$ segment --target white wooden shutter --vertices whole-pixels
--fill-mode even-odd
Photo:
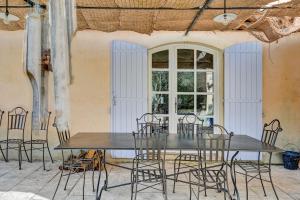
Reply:
[[[125,132],[129,133],[137,130],[136,118],[147,112],[147,49],[142,46],[124,41],[112,41],[112,65],[111,69],[112,87],[112,101],[111,124],[111,128],[112,132]],[[133,151],[113,151],[111,156],[116,157],[128,158],[134,156]]]
[[[225,127],[229,130],[237,134],[245,134],[255,138],[260,139],[263,124],[262,121],[262,44],[255,42],[249,42],[245,43],[237,44],[225,49],[224,62],[225,60],[224,71],[224,80],[225,84],[224,89],[224,95],[225,99],[224,103],[225,109],[224,117]],[[250,160],[257,159],[257,153],[241,153],[239,157],[246,160]]]

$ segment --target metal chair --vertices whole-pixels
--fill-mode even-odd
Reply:
[[[22,161],[22,147],[23,147],[28,161],[30,161],[27,152],[25,148],[24,139],[24,137],[26,122],[28,111],[21,107],[17,107],[8,112],[8,116],[7,131],[6,140],[2,140],[0,143],[5,143],[6,145],[6,149],[5,147],[6,153],[6,161],[8,161],[9,160],[8,155],[8,150],[11,149],[16,150],[18,151],[19,169],[21,169]],[[15,146],[9,146],[9,144],[13,145],[17,145],[17,147]]]
[[[1,127],[2,120],[4,113],[5,112],[0,109],[0,125]]]
[[[192,113],[186,115],[178,120],[177,129],[178,134],[180,134],[180,137],[189,137],[193,138],[196,134],[200,133],[203,126],[204,120],[202,120],[196,115]],[[173,189],[173,193],[175,193],[175,190],[176,182],[178,182],[178,176],[184,172],[180,172],[181,170],[185,169],[193,168],[197,163],[197,161],[198,157],[196,153],[182,153],[182,149],[181,151],[180,149],[179,154],[175,159],[174,162],[174,174]]]
[[[156,116],[155,114],[151,113],[146,113],[141,116],[141,117],[136,119],[137,125],[137,130],[141,130],[145,126],[149,128],[153,128],[153,131],[157,129],[157,128],[161,128],[161,119]],[[149,125],[151,126],[146,126]]]
[[[64,150],[61,150],[62,154],[62,162],[60,178],[53,196],[52,199],[54,199],[60,184],[61,180],[63,176],[67,176],[67,179],[64,188],[65,191],[71,174],[75,174],[77,172],[82,170],[83,172],[83,189],[82,187],[83,195],[83,200],[84,198],[85,186],[85,182],[86,170],[88,170],[91,166],[93,170],[92,177],[93,192],[95,191],[94,182],[94,167],[95,159],[80,159],[75,158],[73,153],[71,149],[68,155],[69,160],[68,158],[67,160],[64,153]],[[55,123],[54,122],[53,126],[56,127],[59,140],[60,144],[61,145],[66,142],[70,139],[70,133],[69,129],[61,131],[58,130]],[[68,174],[63,174],[63,173],[65,169],[66,169],[70,170]],[[98,153],[97,152],[99,160],[100,162],[100,158]]]
[[[49,148],[48,139],[48,131],[51,112],[48,112],[48,114],[46,118],[42,121],[41,122],[40,126],[39,133],[43,135],[43,138],[34,138],[33,133],[34,130],[31,129],[31,136],[30,141],[26,141],[25,144],[30,144],[30,159],[32,163],[32,158],[33,150],[42,150],[43,154],[43,167],[45,171],[45,148],[47,148],[52,163],[53,163],[53,159]],[[33,148],[33,145],[42,145],[42,147],[39,147]]]
[[[269,158],[267,163],[262,163],[261,160],[261,152],[259,152],[258,155],[258,159],[255,161],[244,161],[236,160],[234,163],[234,175],[236,180],[236,175],[237,173],[245,175],[246,191],[246,199],[248,199],[248,184],[251,180],[255,179],[259,179],[265,196],[267,196],[266,193],[263,182],[270,182],[275,195],[277,200],[279,199],[274,186],[271,175],[271,166],[272,152],[268,153],[269,154]],[[267,123],[264,124],[261,140],[264,143],[273,146],[275,145],[278,135],[282,130],[279,119],[273,119],[269,124]],[[263,179],[262,178],[262,174],[268,174],[269,176],[269,180]],[[236,164],[242,170],[237,172],[236,168]]]
[[[0,110],[0,127],[1,127],[3,115],[4,115],[4,111]],[[4,160],[7,161],[1,146],[1,143],[0,145],[0,150]]]
[[[133,163],[131,175],[131,199],[136,200],[138,192],[151,188],[162,192],[165,200],[167,199],[167,191],[165,163],[166,148],[167,138],[166,140],[167,134],[161,130],[156,126],[152,124],[147,124],[140,128],[137,133],[133,133],[135,148],[135,156],[133,160]],[[162,183],[162,190],[156,187]]]
[[[205,192],[205,196],[207,196],[207,189],[214,189],[219,192],[224,191],[224,200],[227,194],[231,200],[231,196],[228,189],[228,183],[227,179],[228,175],[228,165],[227,165],[231,140],[233,133],[226,134],[207,134],[203,133],[197,135],[197,156],[199,157],[197,160],[197,166],[189,170],[189,180],[190,200],[192,199],[192,185],[197,185],[197,190],[195,193],[196,198],[199,200],[200,192]],[[201,190],[201,186],[203,189]]]

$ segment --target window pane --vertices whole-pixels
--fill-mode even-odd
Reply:
[[[178,72],[177,75],[177,91],[180,92],[194,92],[194,72]]]
[[[204,118],[199,118],[203,120],[204,120],[203,125],[203,126],[208,127],[213,125],[214,123],[214,118],[212,117],[206,117]]]
[[[197,58],[196,56],[197,64],[197,69],[213,69],[213,55],[205,52],[203,51],[201,51],[197,50]]]
[[[194,113],[194,95],[178,95],[177,102],[178,106],[177,107],[177,113],[180,114]]]
[[[155,114],[168,114],[169,95],[167,94],[156,94],[152,96],[152,112]]]
[[[164,50],[164,51],[157,52],[153,54],[152,55],[152,68],[156,68],[160,69],[164,68],[168,68],[169,62],[168,63],[169,59],[169,52],[168,50]]]
[[[197,113],[200,115],[213,115],[213,95],[197,95]]]
[[[169,117],[167,116],[158,116],[160,115],[156,116],[160,119],[161,119],[162,128],[167,131],[169,130]]]
[[[213,73],[211,72],[197,72],[197,92],[213,92]]]
[[[190,49],[178,49],[177,52],[177,68],[180,69],[194,69],[194,50]]]
[[[155,91],[168,91],[168,76],[169,72],[165,71],[156,71],[152,72],[152,90]]]

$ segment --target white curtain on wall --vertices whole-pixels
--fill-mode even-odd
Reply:
[[[225,60],[224,69],[224,98],[225,96],[224,107],[225,111],[224,113],[225,127],[229,130],[237,134],[244,134],[255,138],[260,139],[262,131],[263,122],[262,121],[262,45],[257,42],[247,42],[234,45],[225,49],[224,62]],[[246,160],[252,160],[257,159],[257,153],[245,153],[241,152],[239,157]]]
[[[131,133],[132,131],[136,131],[137,127],[136,122],[136,118],[147,112],[147,49],[143,46],[123,41],[112,41],[111,64],[112,95],[111,112],[111,132],[127,133]],[[130,158],[134,156],[134,151],[112,151],[112,156],[116,158]]]

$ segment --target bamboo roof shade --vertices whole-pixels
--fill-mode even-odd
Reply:
[[[77,0],[77,6],[78,26],[79,30],[83,30],[88,29],[109,32],[120,30],[124,30],[133,31],[146,34],[150,34],[154,31],[164,30],[173,31],[212,31],[219,30],[223,31],[230,30],[243,30],[240,25],[249,19],[253,15],[260,14],[258,9],[264,7],[269,3],[275,0],[226,0],[227,12],[233,13],[237,14],[237,18],[226,26],[222,24],[212,21],[214,17],[223,13],[224,4],[223,0],[132,0]],[[9,12],[14,15],[18,16],[20,20],[6,25],[0,19],[0,30],[17,30],[24,29],[24,24],[26,13],[28,13],[30,8],[30,0],[9,0]],[[290,2],[278,5],[268,9],[267,15],[271,17],[300,17],[300,0],[291,0]],[[3,13],[5,9],[5,0],[0,0],[0,9]],[[41,4],[47,5],[47,0],[40,0]],[[195,19],[201,8],[202,10],[199,16]],[[206,5],[207,1],[210,3]]]

